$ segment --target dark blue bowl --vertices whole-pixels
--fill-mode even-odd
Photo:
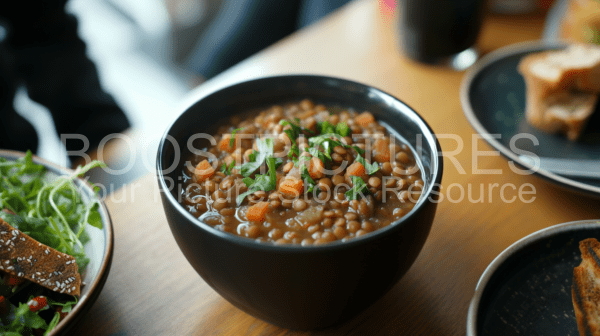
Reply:
[[[295,329],[320,329],[343,322],[367,308],[392,288],[412,265],[428,236],[436,210],[442,173],[441,148],[431,129],[421,117],[407,105],[390,95],[372,87],[344,80],[319,76],[298,75],[263,78],[234,85],[197,99],[167,130],[159,145],[157,160],[157,173],[165,213],[172,232],[181,250],[193,267],[210,286],[235,306],[254,316],[283,327]],[[178,203],[183,165],[191,154],[186,144],[192,135],[200,133],[215,134],[215,125],[234,114],[299,100],[306,98],[320,103],[370,111],[392,131],[403,138],[414,148],[421,163],[425,187],[421,198],[411,212],[391,225],[359,239],[313,247],[278,246],[258,242],[219,231],[193,217]]]

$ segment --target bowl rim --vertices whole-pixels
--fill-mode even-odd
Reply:
[[[390,94],[372,86],[345,79],[327,76],[304,74],[290,74],[256,78],[239,82],[208,92],[197,91],[190,100],[186,100],[189,102],[178,115],[167,127],[160,140],[157,151],[156,172],[160,190],[177,211],[192,223],[210,234],[233,243],[256,249],[281,252],[293,252],[312,253],[316,251],[335,250],[371,242],[390,231],[395,230],[422,210],[431,196],[434,189],[439,190],[443,173],[443,162],[440,158],[442,151],[437,137],[429,125],[414,109],[404,102]],[[431,172],[432,178],[426,190],[412,210],[403,217],[384,228],[375,231],[359,239],[354,239],[344,242],[336,241],[316,246],[302,246],[294,244],[279,245],[263,243],[258,243],[251,239],[220,231],[194,217],[176,200],[168,189],[164,179],[162,164],[163,153],[169,134],[182,115],[186,113],[194,106],[203,100],[213,95],[242,86],[247,86],[257,82],[278,80],[284,79],[289,81],[307,79],[322,80],[329,82],[333,81],[367,90],[382,95],[387,99],[400,104],[401,108],[399,112],[408,115],[418,126],[426,140],[427,145],[432,149]],[[436,155],[432,155],[435,148]],[[435,199],[432,203],[439,203]]]
[[[83,295],[78,299],[78,303],[73,307],[72,312],[61,321],[57,325],[49,334],[49,336],[57,335],[62,333],[73,326],[82,316],[83,312],[88,309],[87,305],[93,304],[104,285],[112,260],[114,245],[114,233],[112,221],[106,206],[103,200],[96,197],[96,199],[99,203],[99,208],[103,221],[103,229],[106,238],[105,249],[98,272],[95,278],[85,286],[90,288],[87,295]],[[69,175],[75,172],[73,170],[56,164],[41,158],[35,155],[32,155],[33,162],[40,164],[46,167],[50,170],[58,172],[62,175]],[[24,157],[26,153],[18,151],[4,149],[0,149],[0,157],[11,159],[16,158],[16,159]],[[93,188],[89,182],[80,178],[76,179],[89,190],[90,195],[94,195]]]
[[[600,228],[600,219],[588,219],[584,220],[572,221],[554,225],[534,232],[520,239],[512,244],[504,250],[497,256],[493,260],[485,269],[477,283],[475,292],[470,302],[467,315],[467,325],[466,332],[467,336],[477,336],[477,324],[479,315],[478,312],[480,305],[482,296],[488,284],[500,266],[508,259],[519,252],[524,248],[532,244],[548,237],[567,232],[591,228]]]
[[[490,133],[477,117],[471,102],[471,89],[476,79],[481,75],[482,71],[507,57],[518,55],[524,53],[529,53],[541,50],[559,49],[567,46],[571,43],[565,40],[549,41],[536,40],[517,43],[500,48],[484,56],[466,72],[461,83],[459,95],[463,112],[473,129],[490,145],[499,152],[506,158],[525,168],[533,171],[533,175],[537,175],[547,181],[568,190],[585,195],[596,197],[600,196],[600,187],[586,184],[567,177],[562,176],[541,168],[534,165],[527,161],[522,159],[490,134]]]

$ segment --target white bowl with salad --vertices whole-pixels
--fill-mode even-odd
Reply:
[[[64,333],[87,312],[98,296],[107,278],[112,260],[113,246],[113,229],[107,209],[90,184],[78,177],[91,169],[102,165],[97,162],[72,170],[55,165],[27,153],[4,150],[0,150],[0,335],[58,335]]]

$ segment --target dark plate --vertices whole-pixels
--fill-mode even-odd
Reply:
[[[586,238],[595,238],[600,240],[600,220],[587,220],[560,224],[536,232],[516,242],[500,254],[487,268],[480,279],[468,312],[467,329],[467,336],[498,335],[511,335],[578,336],[578,332],[571,297],[571,287],[574,267],[579,265],[581,261],[578,242]]]
[[[518,150],[529,152],[541,157],[571,159],[600,159],[600,114],[597,110],[579,141],[574,142],[561,135],[550,134],[539,131],[528,124],[524,117],[525,99],[525,84],[523,78],[517,71],[517,66],[522,57],[533,52],[564,48],[564,44],[558,43],[529,42],[499,49],[483,58],[466,74],[461,87],[461,102],[466,117],[477,132],[481,134],[488,143],[510,160],[524,167],[534,170],[534,174],[570,190],[593,196],[600,197],[600,179],[593,179],[566,177],[541,169],[536,169],[519,158]],[[516,140],[513,146],[516,150],[511,149],[511,140],[517,135],[533,136],[540,142],[536,146],[531,139],[523,138]]]

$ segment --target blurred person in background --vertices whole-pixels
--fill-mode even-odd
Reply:
[[[100,85],[96,67],[85,53],[85,44],[78,36],[76,18],[64,12],[67,0],[21,0],[0,2],[0,83],[0,148],[36,152],[38,145],[38,137],[32,125],[14,111],[13,102],[17,88],[24,85],[30,98],[48,108],[52,115],[58,134],[81,134],[89,140],[88,152],[96,148],[102,139],[109,134],[121,132],[130,126],[129,121],[110,95],[103,91]],[[65,144],[68,151],[75,151],[84,149],[84,142],[70,139]]]
[[[299,29],[304,28],[347,3],[349,0],[233,0],[223,2],[215,17],[199,38],[195,45],[187,62],[187,67],[202,78],[208,79]]]

